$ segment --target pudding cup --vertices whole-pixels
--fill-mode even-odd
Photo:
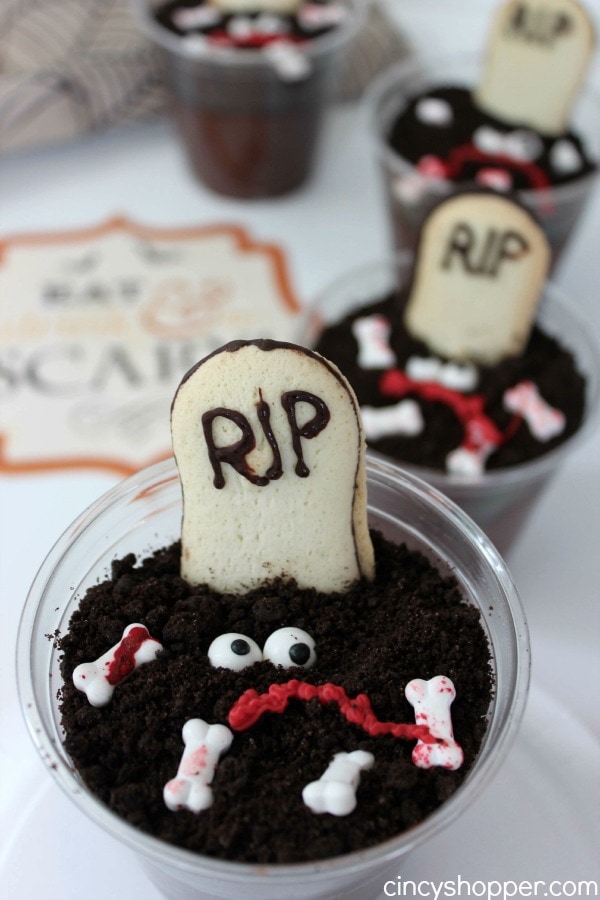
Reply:
[[[412,163],[399,155],[390,147],[387,138],[393,122],[412,98],[434,87],[454,85],[473,89],[477,83],[482,69],[482,58],[466,55],[434,58],[414,57],[390,67],[375,80],[365,95],[367,127],[371,136],[374,153],[382,177],[395,251],[415,250],[423,221],[431,209],[460,185],[422,174]],[[574,105],[570,119],[570,128],[581,137],[589,157],[596,165],[595,170],[569,183],[542,190],[516,190],[515,194],[518,200],[533,212],[547,236],[551,247],[553,268],[576,231],[576,226],[597,184],[600,170],[600,96],[590,91],[583,91]],[[461,188],[473,186],[473,182],[460,182]]]
[[[296,61],[301,60],[304,71],[297,74],[287,71],[285,57],[273,56],[258,50],[215,48],[183,39],[162,26],[154,19],[153,13],[161,0],[131,0],[133,12],[140,28],[160,52],[171,97],[172,109],[191,170],[202,184],[218,194],[239,199],[256,199],[280,196],[299,188],[309,176],[315,161],[318,139],[336,65],[365,20],[367,4],[361,0],[344,0],[348,14],[339,26],[293,51]]]
[[[600,423],[600,339],[596,331],[575,306],[553,283],[546,283],[536,315],[536,323],[573,355],[578,369],[586,380],[586,391],[584,419],[579,429],[562,443],[535,459],[506,468],[489,470],[477,475],[461,475],[418,465],[370,451],[372,457],[394,462],[408,472],[422,479],[454,501],[484,530],[503,555],[507,554],[543,492],[548,486],[562,464]],[[378,300],[409,283],[412,261],[411,254],[405,253],[389,259],[362,266],[338,278],[323,290],[304,314],[299,342],[315,348],[323,329],[361,307]]]
[[[370,524],[391,539],[421,550],[444,572],[456,576],[466,601],[481,611],[481,624],[489,639],[495,683],[488,728],[481,750],[463,784],[441,807],[419,825],[375,847],[326,860],[289,865],[258,865],[222,861],[173,846],[142,832],[115,815],[86,788],[64,750],[57,691],[61,683],[59,652],[47,635],[65,631],[85,589],[107,575],[112,560],[129,552],[144,554],[178,539],[181,523],[181,490],[175,462],[171,459],[145,469],[113,488],[83,513],[56,543],[36,576],[25,604],[18,635],[17,673],[20,702],[32,738],[50,774],[83,814],[136,854],[146,872],[165,897],[180,900],[247,897],[265,900],[374,896],[381,892],[387,879],[395,878],[407,853],[448,826],[475,801],[506,757],[524,711],[529,680],[530,654],[528,631],[520,601],[507,567],[489,540],[460,509],[431,487],[384,461],[367,457]]]

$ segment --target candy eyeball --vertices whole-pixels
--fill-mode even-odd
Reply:
[[[441,98],[431,97],[427,97],[419,100],[416,106],[415,111],[416,118],[424,124],[442,127],[450,125],[453,120],[453,111],[451,105],[445,100]]]
[[[490,126],[482,125],[476,129],[473,135],[473,144],[481,151],[492,155],[496,155],[504,152],[504,142],[503,135],[498,131]]]
[[[308,633],[301,629],[292,627],[284,627],[272,633],[265,643],[263,650],[264,659],[271,661],[274,665],[286,667],[295,666],[309,668],[316,662],[315,641]]]
[[[528,129],[516,129],[505,136],[504,145],[505,153],[509,156],[517,160],[525,162],[531,162],[538,158],[543,152],[543,143],[539,135]]]
[[[263,12],[256,17],[255,24],[257,31],[261,34],[270,35],[285,34],[289,29],[285,20],[278,16],[267,12]]]
[[[208,649],[208,659],[212,666],[226,668],[235,671],[240,671],[263,659],[263,654],[257,643],[248,636],[237,633],[225,633],[214,639]]]

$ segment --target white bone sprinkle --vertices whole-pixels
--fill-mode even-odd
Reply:
[[[556,171],[564,174],[578,171],[582,166],[582,158],[576,146],[569,139],[560,139],[552,147],[550,151],[550,163]]]
[[[292,14],[296,11],[302,0],[210,0],[210,4],[218,9],[223,13],[235,14],[240,13],[253,13],[259,11],[269,12],[282,15],[287,14]]]
[[[302,80],[310,74],[312,68],[312,64],[308,56],[292,44],[281,41],[276,41],[266,45],[261,52],[282,80],[288,82],[294,82]]]
[[[134,622],[125,629],[119,642],[93,662],[80,664],[73,672],[73,683],[76,688],[85,693],[91,705],[97,707],[105,706],[111,699],[115,686],[129,674],[143,664],[153,661],[162,648],[161,644],[150,636],[145,626]]]
[[[486,125],[482,125],[475,130],[472,138],[473,144],[481,151],[493,155],[501,154],[504,149],[503,135],[496,129]]]
[[[503,403],[507,411],[523,416],[533,436],[539,440],[545,442],[562,433],[565,427],[566,421],[564,414],[559,410],[551,406],[542,398],[536,385],[530,381],[523,381],[506,391],[503,396]]]
[[[511,189],[513,184],[513,179],[510,173],[503,169],[491,167],[485,167],[480,169],[476,174],[475,179],[477,183],[493,189],[497,191],[507,191]]]
[[[221,724],[210,724],[199,718],[187,720],[183,728],[182,733],[185,746],[176,777],[172,779],[164,786],[163,793],[164,802],[169,809],[174,811],[184,808],[196,813],[211,807],[213,800],[211,785],[219,758],[231,745],[233,734],[227,727]]]
[[[217,24],[222,19],[222,15],[220,11],[209,5],[203,4],[195,7],[178,9],[173,12],[173,20],[176,26],[184,31],[202,28],[210,27]]]
[[[352,812],[356,806],[356,790],[360,780],[361,771],[372,767],[374,763],[374,755],[366,751],[357,750],[349,753],[343,752],[337,753],[325,771],[318,780],[310,783],[303,789],[302,795],[304,803],[316,814],[327,813],[337,816],[345,816]]]
[[[316,30],[325,27],[330,27],[338,25],[342,22],[346,14],[346,10],[343,4],[339,3],[331,3],[326,5],[315,3],[303,3],[300,7],[298,13],[298,18],[303,28]]]
[[[376,440],[394,434],[401,434],[409,436],[414,436],[421,433],[424,427],[424,422],[419,405],[416,401],[409,399],[401,401],[394,405],[378,408],[365,406],[360,409],[367,440]]]
[[[469,363],[443,362],[436,357],[421,357],[413,356],[408,359],[405,367],[407,376],[415,381],[433,381],[458,391],[470,391],[476,387],[478,380],[478,372],[476,366]]]
[[[529,129],[516,129],[504,135],[504,153],[511,158],[525,162],[531,162],[537,159],[543,153],[543,142],[539,135]]]
[[[450,711],[450,707],[457,693],[451,680],[445,676],[436,676],[428,681],[421,679],[414,679],[405,687],[405,696],[414,708],[416,724],[427,726],[431,734],[440,741],[435,744],[427,744],[419,739],[412,753],[412,760],[419,768],[429,768],[433,766],[439,766],[452,770],[458,769],[462,764],[464,757],[462,749],[454,739]]]
[[[453,121],[453,111],[451,105],[445,100],[441,98],[431,97],[426,97],[418,101],[415,110],[415,114],[418,120],[426,124],[435,125],[441,127],[448,125]]]
[[[396,357],[389,344],[390,323],[383,315],[376,314],[356,319],[352,324],[352,332],[358,344],[358,365],[364,369],[371,369],[388,368],[396,364]]]

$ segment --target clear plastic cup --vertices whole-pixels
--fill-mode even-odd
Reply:
[[[369,131],[371,135],[376,159],[382,174],[395,251],[415,249],[423,220],[433,206],[457,188],[456,184],[427,176],[419,172],[412,163],[397,154],[389,145],[387,139],[392,124],[410,99],[433,87],[454,85],[473,89],[478,82],[483,63],[479,56],[465,55],[433,58],[414,57],[389,68],[374,81],[365,98]],[[588,154],[597,167],[594,171],[570,183],[544,190],[518,190],[516,197],[536,215],[551,244],[553,268],[575,231],[577,224],[597,183],[600,170],[600,96],[590,91],[583,91],[574,105],[569,126],[582,138]]]
[[[398,459],[392,460],[407,471],[426,481],[450,498],[478,523],[503,554],[507,554],[538,500],[564,461],[600,423],[600,336],[556,285],[548,283],[543,291],[536,317],[537,324],[574,355],[579,372],[586,378],[586,401],[583,425],[569,438],[539,458],[510,467],[487,471],[475,476],[460,475],[416,465]],[[408,252],[392,258],[357,268],[340,277],[324,289],[304,314],[298,341],[310,347],[315,346],[323,329],[360,307],[376,301],[407,284],[410,277],[412,258]],[[389,458],[372,452],[373,457]]]
[[[448,801],[420,825],[378,846],[332,859],[292,865],[256,865],[220,861],[167,844],[127,824],[96,799],[83,784],[65,752],[56,695],[61,682],[58,652],[47,635],[65,631],[85,589],[107,574],[112,560],[126,552],[146,553],[179,537],[181,521],[181,495],[179,478],[172,459],[145,469],[115,487],[85,511],[57,542],[38,572],[26,601],[18,635],[17,674],[20,701],[30,734],[51,776],[85,815],[136,854],[149,876],[166,897],[175,900],[212,900],[218,898],[268,900],[376,896],[388,878],[396,877],[406,854],[446,827],[469,806],[488,783],[505,758],[523,714],[529,682],[530,654],[528,630],[518,595],[504,562],[482,532],[462,511],[429,486],[385,462],[367,458],[370,523],[392,540],[422,550],[441,570],[458,578],[466,601],[481,611],[481,622],[489,637],[496,680],[495,694],[489,712],[489,726],[480,753],[464,783]]]
[[[368,4],[363,0],[344,0],[348,14],[339,26],[294,51],[305,60],[306,72],[299,77],[290,77],[262,52],[252,50],[216,48],[193,46],[157,23],[152,15],[161,0],[131,0],[135,17],[144,33],[160,50],[175,117],[191,168],[200,182],[219,194],[241,199],[266,198],[286,194],[301,186],[311,173],[334,71],[339,59],[364,22]]]

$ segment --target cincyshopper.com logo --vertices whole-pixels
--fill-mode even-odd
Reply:
[[[578,880],[554,881],[538,880],[533,881],[493,880],[485,881],[481,880],[469,881],[459,876],[455,879],[435,882],[426,880],[416,881],[399,879],[386,881],[382,890],[386,897],[421,898],[425,900],[443,900],[460,897],[479,898],[486,900],[511,900],[511,898],[589,898],[598,897],[598,880]]]

